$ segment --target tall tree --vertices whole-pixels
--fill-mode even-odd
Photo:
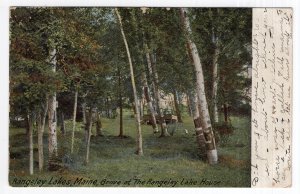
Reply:
[[[122,90],[121,75],[120,68],[118,68],[118,78],[119,94],[119,108],[120,112],[119,117],[120,121],[119,119],[119,137],[124,137],[124,133],[123,120],[123,101]]]
[[[57,110],[56,92],[54,91],[49,95],[48,104],[48,128],[49,126],[48,133],[48,144],[49,164],[49,168],[51,168],[52,162],[54,157],[58,155],[57,150],[57,113],[56,108]],[[56,56],[56,52],[57,52],[56,48],[53,48],[50,53],[49,56],[49,61],[52,66],[52,71],[54,75],[56,71],[56,62],[57,64]]]
[[[47,95],[45,101],[44,105],[43,110],[39,110],[38,113],[37,123],[38,133],[38,156],[39,166],[39,170],[42,171],[44,166],[44,143],[43,141],[44,131],[46,119],[47,114],[48,110],[48,99]]]
[[[135,109],[136,114],[135,115],[137,127],[137,149],[136,153],[139,155],[143,155],[142,142],[141,123],[139,109],[138,104],[138,100],[135,82],[133,68],[131,57],[127,41],[123,28],[122,24],[122,20],[118,10],[119,9],[115,8],[115,12],[117,16],[117,18],[119,22],[121,32],[126,49],[127,55],[130,68],[131,80],[133,92],[134,97]]]
[[[244,95],[245,91],[249,91],[247,86],[250,82],[246,76],[251,59],[250,45],[251,43],[251,31],[248,30],[251,28],[251,11],[247,9],[237,9],[227,8],[223,9],[219,8],[202,8],[200,9],[191,9],[191,14],[193,15],[192,26],[194,26],[195,32],[193,38],[196,43],[200,53],[202,61],[205,79],[207,95],[211,96],[208,101],[212,117],[214,122],[217,123],[219,119],[218,116],[218,111],[227,107],[223,104],[227,104],[232,110],[237,111],[245,109],[250,100]]]
[[[86,149],[85,164],[88,164],[89,163],[90,147],[91,136],[93,120],[93,108],[91,105],[89,108],[88,117],[86,125],[87,137],[86,145]]]
[[[204,134],[202,129],[200,117],[199,113],[199,109],[197,97],[197,93],[196,92],[192,93],[193,92],[189,93],[189,98],[191,102],[190,103],[193,119],[195,128],[196,136],[197,141],[200,155],[201,155],[205,154],[206,148]]]
[[[77,111],[78,95],[78,88],[75,89],[74,102],[73,112],[72,125],[72,129],[71,144],[71,153],[73,153],[74,147],[75,130],[76,126],[76,117]]]
[[[157,111],[159,119],[159,120],[161,127],[161,133],[160,137],[163,137],[170,136],[170,134],[168,132],[166,123],[164,115],[160,106],[161,104],[161,98],[159,89],[158,84],[159,86],[158,71],[157,73],[156,63],[155,54],[152,54],[152,56],[151,65],[154,78],[154,86],[155,96]]]
[[[149,114],[150,112],[151,123],[153,130],[154,133],[157,133],[158,131],[157,123],[155,115],[155,112],[153,107],[153,103],[151,98],[148,84],[146,76],[146,74],[144,71],[142,74],[142,78],[143,86],[144,96],[146,100],[148,108]]]
[[[219,76],[218,73],[218,59],[220,52],[218,42],[218,37],[216,37],[214,32],[213,30],[212,37],[212,41],[215,49],[214,49],[212,65],[213,67],[213,86],[212,90],[213,108],[213,114],[214,122],[218,123],[219,122],[218,109],[218,104],[217,100]]]
[[[188,48],[189,53],[192,57],[195,69],[196,77],[196,90],[198,99],[200,104],[199,108],[201,124],[204,135],[206,142],[207,154],[208,162],[211,164],[216,164],[218,160],[218,158],[215,140],[212,128],[206,97],[205,90],[204,79],[202,67],[199,55],[197,48],[195,44],[191,39],[192,33],[188,15],[188,12],[186,8],[180,8],[180,13],[181,15],[183,28],[185,29]]]

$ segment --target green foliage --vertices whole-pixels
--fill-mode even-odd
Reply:
[[[221,107],[223,103],[227,103],[231,106],[237,109],[245,104],[250,104],[249,90],[251,86],[251,75],[248,75],[249,68],[251,68],[251,36],[252,22],[251,9],[241,9],[227,8],[223,9],[219,8],[202,8],[200,9],[192,9],[191,15],[193,26],[196,32],[193,38],[197,43],[202,61],[205,77],[206,89],[208,96],[212,96],[212,75],[213,69],[212,65],[213,55],[217,46],[220,51],[217,61],[219,67],[218,76],[219,81],[218,86],[218,106]],[[212,98],[208,98],[210,103]]]
[[[10,60],[11,104],[18,103],[23,97],[15,99],[15,90],[21,91],[25,98],[23,104],[30,98],[34,102],[43,99],[46,94],[53,91],[72,94],[77,88],[87,102],[103,110],[103,102],[108,96],[114,106],[118,106],[118,96],[122,95],[129,102],[133,100],[128,67],[124,45],[115,18],[113,10],[109,8],[27,8],[23,7],[12,10],[10,23],[11,39]],[[190,16],[193,30],[195,31],[193,39],[196,41],[204,69],[207,94],[211,97],[212,73],[212,55],[216,45],[222,52],[218,55],[220,87],[218,98],[219,106],[224,102],[234,106],[241,103],[246,104],[249,100],[245,92],[251,83],[243,74],[249,67],[251,59],[248,46],[251,40],[251,9],[218,9],[198,8],[191,9]],[[191,61],[186,51],[184,34],[181,28],[178,8],[167,9],[163,8],[149,8],[144,12],[138,8],[119,9],[123,20],[124,28],[132,55],[136,80],[138,85],[141,85],[141,73],[146,70],[145,53],[150,51],[156,60],[159,80],[159,88],[166,93],[171,93],[175,89],[180,94],[188,92],[194,87],[195,77]],[[54,75],[48,62],[49,51],[54,47],[58,48],[57,59],[57,71]],[[138,95],[142,96],[142,90],[138,88]],[[145,44],[148,44],[149,51],[145,51]],[[211,38],[214,34],[217,43]],[[121,85],[117,82],[120,77]]]

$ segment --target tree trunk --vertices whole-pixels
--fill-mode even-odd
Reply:
[[[93,116],[92,118],[93,113],[92,111],[92,107],[90,107],[90,108],[87,121],[87,131],[86,129],[87,133],[86,149],[86,153],[85,164],[88,164],[89,163],[89,159],[90,145],[91,134],[93,119],[92,121]]]
[[[144,114],[144,113],[143,109],[144,111],[143,104],[143,97],[139,99],[139,103],[140,113],[140,118],[143,118]]]
[[[119,105],[120,113],[119,117],[120,115],[119,122],[119,137],[124,137],[123,119],[123,101],[122,90],[121,75],[120,68],[118,68],[118,77],[119,93]]]
[[[133,68],[131,57],[128,45],[125,34],[123,28],[122,24],[121,17],[117,8],[115,8],[115,12],[117,16],[119,22],[121,33],[123,38],[127,53],[128,59],[129,64],[130,68],[131,79],[133,91],[135,106],[136,113],[135,115],[137,126],[137,149],[136,153],[139,155],[143,155],[142,142],[141,123],[140,119],[140,115],[138,105],[138,100],[135,82]]]
[[[90,121],[89,116],[90,116],[89,113],[90,112],[86,113],[87,118],[86,116],[86,122],[84,128],[84,142],[87,144],[89,136],[89,128],[91,119]],[[91,124],[92,126],[92,123]]]
[[[97,113],[96,117],[97,115],[96,130],[96,135],[99,136],[104,136],[103,133],[102,125],[100,113],[97,112],[96,115]]]
[[[37,124],[38,140],[38,152],[39,168],[40,173],[43,169],[43,158],[44,160],[43,155],[43,138],[42,121],[42,114],[40,109],[37,114]]]
[[[43,138],[44,131],[46,119],[48,108],[48,96],[46,96],[44,108],[43,106],[43,112],[42,114],[41,109],[38,113],[37,123],[38,133],[38,155],[39,167],[39,171],[42,171],[44,166],[44,155],[43,151],[44,147]]]
[[[73,114],[72,129],[71,145],[71,153],[73,153],[74,145],[75,132],[76,126],[76,119],[77,109],[78,93],[78,89],[76,88],[74,99]]]
[[[199,154],[202,156],[204,156],[206,152],[206,148],[204,135],[202,127],[201,122],[198,105],[197,95],[196,93],[194,94],[189,96],[192,113],[195,129],[196,134],[196,138],[198,145],[199,150]]]
[[[149,74],[149,79],[150,77],[149,84],[150,82],[149,89],[148,91],[152,93],[154,95],[154,99],[152,99],[152,103],[154,111],[154,113],[158,112],[156,110],[155,90],[154,83],[154,78],[152,68],[151,59],[147,44],[145,44],[146,56],[147,63],[147,67]],[[150,97],[152,96],[150,95],[149,95]]]
[[[154,56],[153,55],[151,63],[152,67],[152,71],[154,76],[154,80],[153,84],[155,93],[154,92],[155,96],[156,104],[158,116],[160,120],[161,129],[161,133],[160,137],[163,137],[170,136],[170,135],[167,130],[167,127],[164,116],[161,110],[160,105],[161,104],[158,86],[159,83],[157,70],[156,67],[156,61]]]
[[[123,137],[124,135],[123,120],[123,100],[121,95],[119,98],[120,115],[119,126],[119,137]]]
[[[29,113],[27,116],[28,126],[28,130],[29,146],[29,172],[31,176],[33,173],[33,134],[32,123],[32,119]]]
[[[185,8],[180,8],[180,10],[182,21],[183,26],[186,32],[186,36],[188,47],[188,51],[191,55],[193,60],[194,65],[196,74],[196,89],[197,95],[200,105],[200,118],[206,142],[207,153],[208,161],[211,164],[216,164],[218,160],[217,150],[216,147],[215,140],[213,132],[209,113],[208,106],[206,98],[204,82],[204,78],[200,59],[197,48],[195,44],[191,39],[192,33],[188,16],[187,15],[187,9]]]
[[[64,114],[65,113],[61,112],[61,132],[64,136],[66,134],[65,127]]]
[[[49,96],[48,105],[48,123],[49,127],[48,134],[48,145],[49,163],[49,167],[50,169],[52,165],[51,164],[53,160],[52,160],[54,156],[57,156],[57,120],[56,113],[57,105],[56,96],[56,92],[54,92]],[[52,70],[54,74],[56,71],[56,49],[55,49],[51,52],[50,57],[50,62],[52,65]]]
[[[214,122],[216,123],[220,122],[219,121],[218,113],[217,100],[218,80],[218,57],[220,52],[218,47],[217,38],[216,36],[215,38],[214,32],[212,36],[212,41],[215,46],[215,49],[213,57],[213,85],[212,92],[213,106],[213,110]]]
[[[175,109],[177,117],[179,123],[180,123],[184,122],[182,120],[182,118],[179,105],[177,97],[177,93],[175,89],[173,92],[174,100]]]
[[[228,104],[226,103],[223,104],[223,110],[224,108],[223,112],[224,110],[224,121],[227,125],[228,123],[228,119],[229,121],[228,116],[229,116],[228,113]]]
[[[153,104],[150,96],[148,84],[145,72],[143,72],[142,75],[142,79],[144,94],[147,104],[149,112],[150,110],[150,115],[151,123],[153,130],[154,133],[157,133],[158,132],[157,121],[156,123],[155,112],[153,106]]]

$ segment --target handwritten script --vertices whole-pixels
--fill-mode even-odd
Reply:
[[[252,127],[251,180],[252,187],[287,187],[291,185],[292,152],[291,154],[292,104],[292,27],[293,22],[292,9],[286,8],[281,9],[273,8],[253,8],[253,15],[252,38],[252,53],[253,57],[252,66]]]

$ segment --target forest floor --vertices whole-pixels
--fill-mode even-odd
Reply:
[[[11,186],[61,186],[65,187],[72,186],[127,187],[246,187],[250,187],[250,174],[251,170],[250,163],[250,133],[251,125],[249,117],[243,117],[231,116],[231,122],[235,129],[232,134],[227,137],[220,137],[218,144],[219,163],[216,165],[210,165],[199,156],[197,148],[196,138],[194,134],[193,122],[190,116],[183,116],[184,123],[176,126],[177,128],[173,136],[163,138],[159,138],[159,134],[153,134],[151,126],[142,125],[144,156],[138,156],[134,154],[136,148],[135,139],[136,129],[134,120],[130,115],[132,114],[128,112],[124,117],[124,131],[127,138],[118,138],[118,118],[114,119],[102,119],[104,131],[104,136],[91,137],[90,162],[88,165],[84,165],[85,149],[83,129],[80,123],[77,123],[74,154],[70,154],[71,121],[66,121],[67,134],[64,137],[58,130],[58,153],[63,159],[64,167],[57,171],[49,172],[47,169],[42,172],[38,172],[37,132],[34,132],[34,175],[29,175],[28,165],[29,157],[28,139],[25,133],[25,129],[17,128],[10,128],[10,152],[9,181]],[[47,130],[45,130],[44,145],[45,162],[47,167]],[[176,125],[169,125],[169,129],[175,129]],[[185,128],[189,133],[185,134]]]

